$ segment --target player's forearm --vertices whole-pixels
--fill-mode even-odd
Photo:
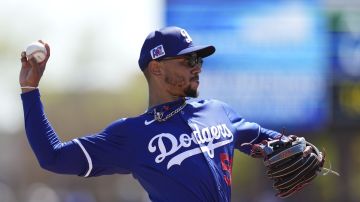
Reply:
[[[264,128],[260,127],[259,129],[258,136],[254,139],[252,140],[250,145],[247,145],[240,147],[240,150],[247,154],[251,155],[251,148],[252,150],[251,144],[258,144],[262,142],[264,140],[270,140],[277,139],[281,137],[283,137],[280,139],[285,139],[288,137],[280,135],[282,134],[276,131],[271,130]]]
[[[35,90],[30,92],[21,94],[22,97],[24,110],[25,128],[28,140],[42,168],[54,172],[59,173],[74,174],[81,175],[86,168],[86,164],[83,155],[77,145],[73,142],[62,143],[46,117],[40,98],[39,90]]]
[[[263,141],[263,140],[267,140],[279,138],[281,134],[275,131],[263,128],[259,125],[255,123],[245,122],[244,122],[241,127],[238,128],[242,130],[240,130],[242,134],[239,138],[237,143],[240,150],[241,151],[245,153],[250,155],[251,151],[251,145],[253,144],[257,144]]]

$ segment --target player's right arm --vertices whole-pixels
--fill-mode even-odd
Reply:
[[[62,142],[48,120],[40,98],[40,91],[37,89],[30,92],[22,93],[21,96],[23,102],[25,126],[26,134],[31,147],[36,156],[41,167],[52,172],[64,174],[72,174],[86,177],[117,173],[121,173],[125,174],[130,173],[132,165],[132,156],[133,152],[129,133],[125,132],[125,120],[119,120],[114,122],[99,133],[86,136],[66,142]]]
[[[19,79],[23,92],[21,96],[23,103],[25,127],[26,134],[31,147],[36,156],[41,167],[45,169],[56,173],[80,175],[81,176],[95,176],[114,173],[129,173],[130,162],[128,153],[130,148],[125,146],[117,142],[123,143],[128,141],[126,136],[122,136],[117,134],[124,134],[120,127],[122,122],[116,122],[111,125],[98,134],[80,138],[66,142],[62,142],[51,125],[47,118],[40,98],[40,94],[39,90],[33,87],[37,87],[45,69],[46,63],[49,57],[50,50],[48,45],[44,44],[48,53],[47,57],[43,63],[37,64],[35,60],[28,60],[23,52],[21,58],[22,66]],[[113,159],[114,155],[116,155],[116,160]]]
[[[36,89],[29,92],[22,93],[21,96],[23,103],[24,115],[25,129],[28,140],[31,147],[36,156],[41,167],[47,170],[58,173],[66,174],[83,175],[88,167],[84,155],[78,145],[74,141],[62,142],[49,122],[43,109],[43,106],[40,100],[40,93],[38,89]]]
[[[59,173],[74,174],[81,175],[87,167],[85,158],[80,149],[74,142],[70,142],[62,143],[47,119],[43,109],[43,106],[40,100],[40,94],[37,88],[45,69],[48,60],[50,56],[50,49],[48,45],[42,42],[47,50],[47,55],[45,61],[39,64],[36,62],[35,58],[27,59],[25,51],[21,53],[21,61],[22,65],[19,77],[19,82],[22,89],[21,97],[23,102],[24,115],[25,129],[29,143],[37,158],[41,167],[48,170]]]

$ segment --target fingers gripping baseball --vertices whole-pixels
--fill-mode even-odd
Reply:
[[[49,45],[40,40],[38,42],[44,46],[46,50],[45,59],[39,63],[35,57],[31,57],[31,55],[27,55],[25,51],[24,50],[21,54],[21,64],[22,64],[20,73],[19,78],[20,86],[23,87],[38,87],[40,81],[43,74],[45,70],[46,64],[50,56],[50,49]],[[23,89],[23,91],[27,91],[30,89]]]

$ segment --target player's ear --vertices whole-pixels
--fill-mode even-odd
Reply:
[[[151,75],[157,76],[161,76],[162,74],[161,63],[157,61],[153,60],[148,64],[148,65],[147,69]]]

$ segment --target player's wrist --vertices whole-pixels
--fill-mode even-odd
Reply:
[[[23,94],[24,93],[32,91],[38,89],[38,87],[36,86],[21,86],[21,90]]]

